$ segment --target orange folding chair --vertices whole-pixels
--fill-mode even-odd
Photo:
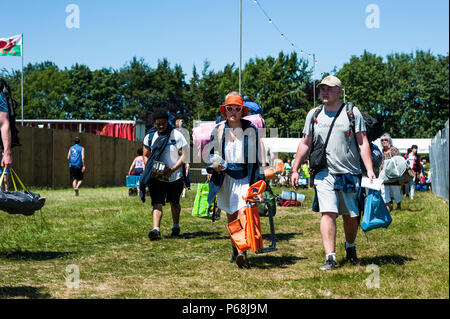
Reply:
[[[245,215],[238,218],[227,225],[229,231],[232,239],[239,253],[247,251],[249,249],[253,250],[256,254],[264,253],[277,250],[276,245],[276,240],[273,222],[273,216],[269,213],[269,219],[272,243],[269,247],[264,248],[261,227],[260,219],[256,203],[258,199],[256,198],[264,192],[266,188],[266,184],[264,180],[261,180],[249,187],[247,194],[242,197],[247,203]]]

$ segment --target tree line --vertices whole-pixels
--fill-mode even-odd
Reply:
[[[228,92],[238,90],[239,72],[236,64],[229,64],[219,71],[212,70],[209,62],[205,61],[201,70],[193,69],[189,81],[179,65],[171,66],[167,59],[161,59],[153,69],[145,60],[135,57],[120,69],[106,68],[92,70],[85,65],[76,64],[69,68],[62,69],[50,61],[25,65],[24,70],[24,119],[85,119],[146,120],[156,107],[164,105],[178,118],[184,118],[192,129],[192,120],[215,120],[219,114],[219,106]],[[397,138],[430,138],[444,126],[449,117],[449,57],[420,50],[413,53],[393,53],[384,58],[365,51],[361,56],[353,56],[341,68],[322,75],[333,74],[340,78],[345,88],[345,100],[354,104],[364,111],[378,118],[382,123],[384,131]],[[313,107],[313,91],[312,66],[294,52],[289,54],[280,52],[277,57],[255,58],[249,59],[242,70],[242,96],[262,105],[264,118],[268,128],[278,128],[279,136],[298,136],[302,131],[307,112]],[[7,79],[13,91],[13,95],[20,104],[21,70],[3,70],[0,74]],[[316,89],[316,105],[320,102]]]

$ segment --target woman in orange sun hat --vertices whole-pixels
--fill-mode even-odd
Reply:
[[[212,205],[217,195],[217,207],[227,213],[228,223],[245,214],[246,203],[241,196],[246,194],[249,186],[264,178],[260,171],[261,163],[259,158],[259,148],[258,131],[254,125],[249,121],[243,118],[248,112],[248,108],[243,103],[242,97],[236,92],[231,92],[226,96],[224,104],[220,106],[220,113],[227,118],[223,121],[218,123],[212,132],[210,142],[210,155],[220,161],[208,161],[206,167],[207,171],[211,176],[209,184],[208,204]],[[245,252],[240,252],[232,243],[233,253],[230,262],[236,262],[239,268],[250,266]]]

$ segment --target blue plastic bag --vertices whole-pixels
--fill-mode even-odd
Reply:
[[[390,214],[386,207],[386,205],[381,195],[381,192],[379,191],[369,189],[369,192],[365,200],[364,210],[364,214],[361,225],[362,230],[365,232],[378,228],[388,228],[392,221]]]

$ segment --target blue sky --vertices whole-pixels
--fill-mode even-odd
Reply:
[[[2,0],[2,14],[0,20],[0,38],[24,33],[24,64],[51,60],[64,69],[78,63],[86,64],[92,69],[104,67],[120,68],[135,56],[144,58],[153,68],[159,59],[166,57],[172,65],[180,64],[189,79],[194,65],[200,70],[206,58],[213,69],[219,70],[229,63],[239,63],[239,0],[174,0],[170,1],[142,0],[119,1],[115,0],[74,0],[10,1]],[[313,1],[291,0],[257,0],[281,31],[299,48],[317,55],[317,78],[323,72],[330,72],[336,65],[339,69],[353,55],[361,55],[364,50],[384,56],[394,52],[413,52],[418,49],[429,50],[435,54],[447,55],[449,51],[449,6],[447,0],[413,1],[399,0],[331,0]],[[292,47],[268,21],[257,5],[251,0],[243,0],[243,61],[256,57],[276,56],[281,49],[287,53],[292,51]],[[80,28],[66,28],[66,6],[70,4],[76,4],[80,10]],[[366,18],[371,14],[366,12],[366,8],[370,3],[379,7],[379,28],[366,28]],[[0,68],[20,69],[21,57],[0,57]]]

